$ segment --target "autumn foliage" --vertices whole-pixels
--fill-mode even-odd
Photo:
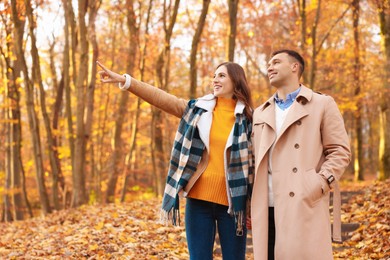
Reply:
[[[283,48],[297,49],[306,59],[306,68],[301,82],[316,91],[331,95],[338,104],[351,140],[352,161],[341,181],[350,183],[342,188],[362,191],[343,206],[343,222],[360,224],[358,229],[345,235],[349,238],[342,245],[334,245],[336,258],[351,259],[389,259],[389,181],[365,187],[367,179],[375,174],[375,179],[384,180],[390,177],[390,33],[390,5],[388,0],[313,1],[306,0],[292,1],[251,0],[229,1],[190,0],[186,1],[142,0],[111,1],[91,0],[1,0],[0,5],[0,201],[1,208],[0,231],[0,258],[11,259],[95,259],[118,258],[141,259],[188,259],[183,227],[172,227],[158,224],[159,205],[164,186],[169,155],[179,119],[163,113],[130,93],[120,91],[116,85],[102,85],[97,77],[96,59],[118,73],[126,73],[184,99],[209,93],[211,80],[216,66],[229,58],[243,66],[251,89],[254,105],[259,106],[275,92],[267,79],[267,62],[272,51]],[[128,197],[138,192],[144,199]],[[238,5],[229,9],[233,2]],[[252,257],[249,249],[248,260]]]
[[[164,226],[158,223],[159,203],[157,198],[129,203],[88,206],[83,206],[77,209],[73,209],[56,212],[47,217],[30,219],[22,222],[17,222],[10,224],[0,224],[0,258],[15,259],[21,258],[26,259],[62,259],[66,258],[73,259],[188,259],[183,227]]]
[[[351,238],[347,240],[341,245],[336,245],[341,250],[336,250],[335,256],[344,259],[390,259],[390,213],[390,179],[385,182],[377,182],[369,186],[362,189],[362,193],[353,197],[346,203],[342,207],[343,212],[342,219],[342,223],[356,223],[361,224],[359,228],[350,234]]]
[[[48,216],[11,223],[0,223],[0,258],[11,259],[144,259],[189,259],[183,223],[178,227],[161,225],[158,220],[159,215],[160,199],[150,198],[137,200],[129,203],[87,206],[56,212]],[[376,182],[366,187],[361,185],[359,186],[348,183],[343,184],[342,190],[359,191],[358,195],[353,196],[347,203],[343,204],[342,223],[359,223],[361,227],[347,235],[351,237],[342,244],[334,244],[334,259],[388,259],[390,255],[390,200],[390,181],[382,182]],[[253,259],[252,251],[248,250],[246,259]],[[215,259],[221,259],[221,256],[216,249]],[[248,249],[252,241],[248,239]]]

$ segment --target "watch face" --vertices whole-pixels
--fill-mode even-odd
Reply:
[[[333,175],[332,175],[327,178],[329,179],[327,179],[329,184],[331,184],[335,179]]]

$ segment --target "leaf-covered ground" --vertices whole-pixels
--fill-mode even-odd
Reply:
[[[0,258],[15,259],[124,259],[188,259],[183,227],[167,227],[156,222],[157,218],[159,201],[154,199],[121,204],[112,204],[104,206],[88,206],[54,213],[44,218],[38,218],[10,224],[0,224]]]
[[[360,227],[351,233],[351,238],[347,240],[341,245],[335,245],[335,259],[390,259],[390,179],[385,182],[377,182],[367,187],[363,188],[363,192],[351,198],[348,203],[344,203],[342,207],[343,212],[342,219],[342,223],[359,223]]]
[[[0,259],[188,259],[184,228],[178,227],[165,226],[157,222],[158,218],[160,199],[149,199],[147,200],[138,200],[130,203],[116,204],[101,206],[89,206],[57,212],[43,218],[37,218],[11,223],[0,223]],[[350,234],[351,238],[340,245],[335,245],[335,259],[390,259],[390,200],[390,181],[385,182],[372,184],[368,187],[360,186],[355,186],[351,189],[359,189],[363,192],[355,196],[347,203],[343,204],[343,223],[361,223],[360,228]],[[247,259],[253,259],[252,252],[248,249]],[[215,259],[222,259],[217,253]]]

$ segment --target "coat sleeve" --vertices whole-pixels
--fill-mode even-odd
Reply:
[[[340,179],[351,159],[351,155],[349,138],[345,128],[344,122],[341,114],[334,99],[329,96],[326,96],[327,100],[324,109],[324,113],[321,125],[321,135],[325,160],[322,165],[319,173],[326,179],[332,175],[337,182]],[[333,187],[332,184],[329,188]]]
[[[184,112],[188,102],[187,100],[177,97],[162,90],[158,88],[132,78],[131,81],[131,87],[127,90],[141,98],[150,104],[162,110],[179,118],[181,118]]]

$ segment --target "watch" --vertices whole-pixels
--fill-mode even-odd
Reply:
[[[332,175],[330,175],[327,179],[328,185],[331,185],[335,180],[334,176]]]

